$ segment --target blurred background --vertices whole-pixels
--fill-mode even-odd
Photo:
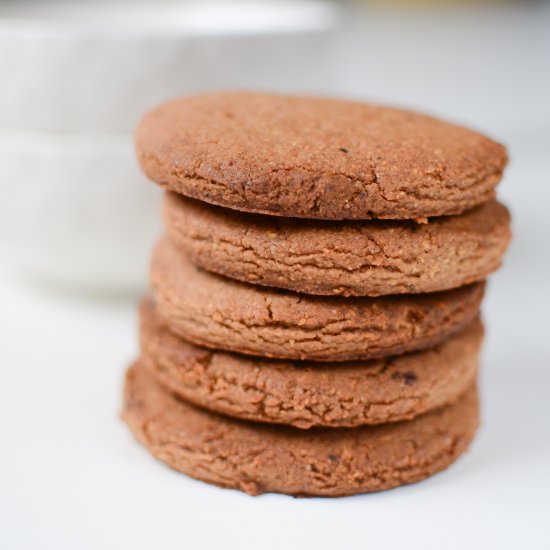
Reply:
[[[297,0],[201,1],[167,0],[156,2],[121,0],[87,2],[66,0],[56,1],[3,0],[0,5],[0,256],[5,267],[22,276],[84,291],[134,294],[144,288],[147,254],[152,240],[159,230],[158,191],[143,181],[133,156],[132,134],[142,114],[167,98],[214,89],[260,89],[292,93],[308,93],[365,99],[418,109],[478,128],[509,144],[513,161],[521,159],[522,149],[548,138],[550,123],[550,4],[546,2],[419,1],[339,2]]]
[[[182,515],[195,512],[188,536],[210,531],[207,518],[214,515],[225,536],[238,535],[235,514],[245,512],[254,527],[246,536],[266,548],[283,542],[285,534],[276,529],[266,542],[258,529],[270,527],[264,513],[275,513],[297,541],[306,526],[315,527],[317,545],[355,543],[359,525],[367,526],[371,542],[406,539],[410,548],[415,533],[428,540],[418,514],[431,516],[429,537],[463,549],[471,532],[457,529],[456,520],[469,510],[469,526],[484,548],[550,547],[543,513],[548,511],[550,444],[550,359],[548,322],[550,267],[550,3],[542,1],[424,0],[354,1],[278,0],[222,1],[56,1],[2,0],[0,6],[0,358],[3,380],[0,386],[0,428],[11,451],[1,456],[0,547],[18,548],[76,548],[121,547],[173,542]],[[253,506],[243,497],[172,478],[170,473],[136,466],[144,459],[116,421],[122,372],[136,351],[135,302],[146,289],[149,250],[160,233],[160,191],[140,174],[133,153],[133,131],[143,113],[165,99],[207,90],[227,88],[338,96],[368,100],[416,109],[477,129],[508,145],[511,161],[498,195],[512,209],[515,238],[502,269],[491,281],[484,310],[488,328],[482,386],[486,395],[484,431],[473,451],[456,468],[457,484],[445,499],[437,478],[418,488],[399,490],[402,497],[376,496],[350,504],[315,504],[315,518],[305,506],[266,496]],[[334,522],[350,527],[337,540],[323,527]],[[182,508],[182,483],[193,490],[193,507]],[[152,475],[136,488],[134,479],[146,470]],[[168,508],[150,506],[155,500],[169,503]],[[469,468],[470,476],[460,477],[460,468]],[[151,526],[165,526],[152,536]],[[66,518],[62,530],[56,515]],[[400,530],[391,522],[398,515]]]

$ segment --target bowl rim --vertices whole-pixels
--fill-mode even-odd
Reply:
[[[213,36],[218,37],[299,34],[326,31],[333,27],[338,18],[339,8],[327,0],[270,0],[260,3],[254,3],[249,0],[239,0],[230,4],[219,0],[193,0],[182,4],[171,1],[158,4],[115,2],[82,3],[75,9],[77,3],[66,0],[57,0],[57,7],[71,7],[75,16],[68,17],[43,16],[45,3],[35,17],[29,17],[31,4],[12,1],[0,4],[0,37],[24,37],[28,36],[85,38],[96,36],[128,39],[146,37],[173,38]],[[24,6],[28,7],[19,17],[12,11],[6,12],[7,6]],[[237,11],[230,16],[228,10]],[[186,16],[186,20],[181,19],[182,14]],[[138,13],[135,9],[144,10]],[[125,13],[124,8],[131,11]],[[113,10],[114,5],[118,10]]]

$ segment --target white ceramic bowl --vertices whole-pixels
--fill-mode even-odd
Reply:
[[[3,0],[0,6],[0,262],[56,282],[90,289],[127,290],[145,286],[147,262],[154,236],[160,231],[159,191],[140,174],[134,156],[131,134],[144,111],[169,98],[213,88],[247,88],[305,92],[323,90],[331,77],[326,65],[327,41],[335,14],[332,4],[302,1],[217,2],[197,1],[132,2],[117,0],[91,2],[73,1]]]
[[[10,268],[57,283],[83,289],[116,292],[133,292],[145,288],[148,260],[153,243],[161,232],[160,191],[141,174],[135,161],[131,137],[106,139],[24,135],[0,133],[0,260]]]
[[[144,112],[167,98],[213,88],[249,88],[278,90],[316,91],[323,90],[331,77],[326,65],[328,49],[327,34],[335,18],[334,6],[326,3],[301,1],[215,2],[202,1],[128,2],[37,1],[3,0],[0,5],[0,130],[94,133],[131,132]]]

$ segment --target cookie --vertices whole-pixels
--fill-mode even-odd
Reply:
[[[221,92],[180,99],[162,105],[145,116],[138,129],[136,137],[137,154],[142,167],[148,177],[167,189],[214,204],[238,210],[283,216],[325,219],[412,219],[459,213],[495,198],[494,188],[501,178],[507,160],[505,147],[474,131],[413,112],[356,102],[304,97],[292,97],[246,92]]]
[[[167,241],[163,239],[154,251],[151,267],[151,286],[160,313],[174,332],[193,343],[211,348],[269,357],[326,361],[345,361],[386,356],[433,345],[459,330],[477,316],[484,291],[483,283],[441,293],[370,298],[353,298],[309,296],[255,286],[224,278],[197,268]]]
[[[490,202],[458,216],[432,218],[425,225],[409,221],[326,222],[311,220],[295,220],[235,212],[169,193],[166,198],[164,212],[167,231],[173,243],[201,267],[229,277],[256,284],[283,288],[310,294],[355,296],[431,292],[444,290],[481,280],[498,268],[510,238],[510,217],[507,209],[498,203]]]
[[[195,478],[224,487],[237,488],[253,495],[265,492],[274,492],[306,496],[341,496],[387,489],[421,480],[449,466],[466,449],[473,438],[479,422],[477,393],[474,385],[454,404],[423,415],[411,421],[380,426],[345,429],[315,429],[304,431],[286,427],[255,424],[224,417],[198,409],[179,400],[156,384],[138,363],[127,372],[123,417],[138,440],[156,457],[175,469]]]
[[[174,335],[158,315],[152,305],[147,303],[142,306],[140,327],[141,361],[160,383],[186,400],[215,412],[249,420],[292,425],[304,429],[314,426],[346,427],[406,420],[453,401],[471,384],[478,370],[478,357],[483,335],[482,325],[477,319],[463,331],[431,349],[377,360],[346,363],[318,363],[255,358],[197,347]]]

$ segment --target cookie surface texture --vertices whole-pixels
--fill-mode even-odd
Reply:
[[[456,400],[474,380],[478,369],[478,357],[484,331],[478,319],[460,333],[433,348],[389,358],[351,363],[318,363],[261,359],[197,347],[174,335],[157,315],[152,304],[144,303],[141,310],[141,361],[158,382],[189,402],[222,414],[255,421],[292,425],[304,429],[314,426],[346,427],[397,421],[413,418],[425,412]]]
[[[167,189],[208,202],[238,210],[283,216],[325,219],[410,219],[459,213],[494,198],[494,188],[501,178],[507,159],[503,146],[474,131],[413,112],[350,101],[302,97],[292,97],[244,92],[221,92],[180,99],[162,105],[145,116],[138,129],[136,137],[137,156],[146,175]]]
[[[294,220],[237,213],[169,193],[166,198],[164,211],[166,228],[172,242],[199,266],[217,273],[254,284],[277,287],[316,295],[380,295],[442,291],[481,280],[498,268],[510,240],[510,218],[507,208],[497,203],[491,202],[459,216],[431,218],[427,224],[411,222],[322,222],[311,220]]]
[[[167,241],[162,240],[153,254],[151,270],[151,285],[159,311],[175,333],[196,344],[212,348],[268,357],[330,361],[344,361],[386,356],[433,345],[459,330],[477,316],[485,287],[482,283],[440,293],[372,298],[349,298],[300,295],[292,292],[254,286],[218,276],[197,268]]]
[[[127,372],[123,417],[139,441],[157,458],[189,476],[221,486],[240,489],[251,494],[274,492],[306,496],[341,496],[387,489],[421,480],[449,466],[468,446],[478,426],[478,404],[476,388],[472,387],[453,405],[428,413],[408,422],[379,426],[348,429],[315,429],[304,431],[288,427],[257,425],[212,414],[188,405],[154,383],[143,368],[137,364]]]

